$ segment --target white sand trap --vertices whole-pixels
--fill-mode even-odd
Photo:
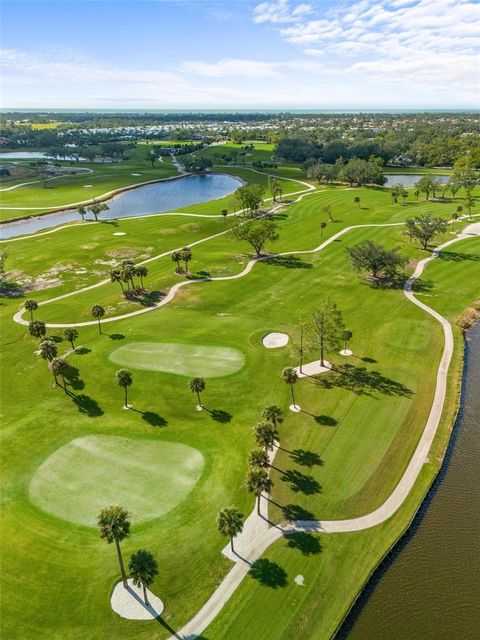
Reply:
[[[287,345],[289,341],[289,337],[287,334],[278,332],[273,332],[264,336],[262,340],[264,347],[269,348],[267,349],[279,348]]]
[[[135,620],[152,620],[158,617],[164,611],[164,605],[162,601],[147,588],[147,595],[149,602],[149,606],[144,603],[143,589],[135,586],[132,579],[127,579],[128,587],[126,590],[120,581],[115,587],[111,597],[111,606],[114,611],[123,618]]]
[[[299,405],[295,404],[291,404],[290,403],[289,408],[292,412],[298,413],[301,412],[301,408]]]
[[[303,364],[301,372],[300,370],[300,366],[294,367],[295,371],[297,372],[298,378],[300,378],[317,375],[329,371],[331,368],[331,364],[325,360],[324,362],[324,366],[320,366],[320,359],[307,364]]]
[[[131,173],[132,176],[140,176],[144,174],[138,173]]]
[[[114,232],[113,235],[116,236],[123,236],[127,234],[124,232]]]
[[[91,188],[94,186],[90,184],[87,185],[84,185],[84,188]]]
[[[344,356],[349,356],[353,355],[353,351],[349,349],[342,349],[339,353]]]
[[[304,586],[304,576],[300,574],[296,576],[294,580],[296,584],[300,586]]]

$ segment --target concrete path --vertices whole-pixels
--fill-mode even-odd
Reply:
[[[442,250],[463,239],[475,237],[480,237],[480,223],[475,223],[470,225],[457,237],[437,247],[430,256],[420,261],[414,273],[404,285],[404,293],[409,300],[440,322],[444,332],[445,343],[437,374],[436,387],[428,419],[417,447],[402,477],[391,495],[378,509],[361,517],[343,520],[325,521],[298,521],[284,525],[269,526],[267,519],[267,503],[262,506],[262,516],[258,516],[255,507],[247,520],[248,525],[234,542],[237,554],[232,555],[226,547],[222,552],[236,563],[209,599],[196,615],[168,640],[191,640],[201,634],[215,618],[232,595],[248,572],[252,563],[259,558],[270,545],[284,536],[298,532],[333,533],[360,531],[382,523],[395,514],[410,492],[426,460],[440,421],[445,397],[448,371],[453,351],[453,333],[449,322],[442,316],[422,302],[416,299],[412,291],[413,284],[422,274],[426,265],[437,257]]]

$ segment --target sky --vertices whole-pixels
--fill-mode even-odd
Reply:
[[[1,104],[2,108],[149,109],[330,109],[355,108],[470,109],[479,107],[480,68],[479,64],[480,10],[479,0],[311,0],[274,0],[262,2],[247,0],[32,0],[2,0],[0,18],[1,70]]]

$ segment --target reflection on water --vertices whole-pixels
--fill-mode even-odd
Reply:
[[[444,465],[426,504],[420,511],[410,532],[393,553],[392,558],[381,568],[339,633],[337,637],[352,640],[471,640],[480,638],[480,394],[480,323],[468,333],[460,410]]]
[[[390,187],[401,183],[405,187],[413,187],[425,174],[388,174],[384,174],[387,179],[385,186]],[[436,175],[430,174],[442,184],[443,184],[449,181],[449,175]]]
[[[169,211],[190,205],[211,201],[231,194],[242,184],[239,180],[231,176],[222,174],[212,174],[200,176],[189,176],[177,179],[138,187],[121,193],[107,202],[109,209],[100,214],[101,220],[133,216],[150,215],[154,213]],[[0,225],[0,238],[9,238],[31,233],[69,222],[82,220],[76,210],[61,212]]]

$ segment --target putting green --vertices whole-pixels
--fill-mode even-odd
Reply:
[[[43,462],[34,475],[30,484],[30,499],[38,507],[51,514],[77,524],[95,526],[97,513],[107,504],[118,503],[127,508],[136,524],[159,517],[173,508],[188,495],[201,475],[204,464],[203,456],[199,451],[183,444],[149,439],[136,439],[99,435],[93,435],[75,439],[59,449]]]
[[[185,376],[218,377],[229,375],[242,368],[246,362],[242,353],[236,349],[225,347],[207,346],[176,343],[134,342],[120,347],[111,353],[109,357],[112,362],[127,367],[172,373]]]

